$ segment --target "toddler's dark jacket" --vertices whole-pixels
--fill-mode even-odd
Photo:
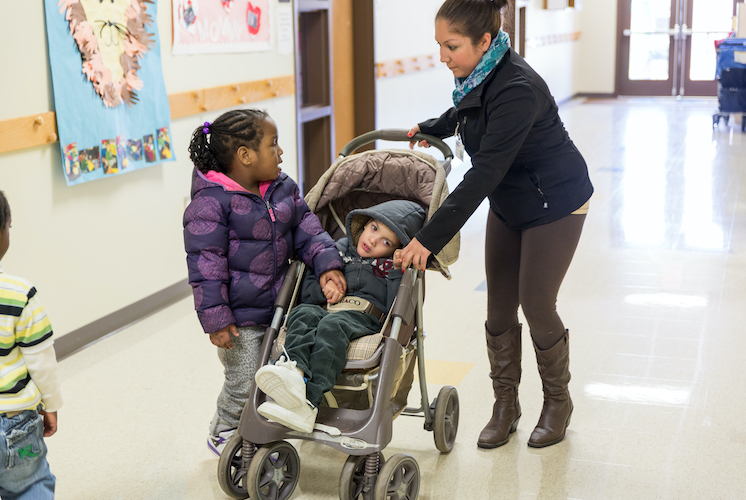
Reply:
[[[396,234],[402,246],[406,246],[424,222],[425,212],[417,203],[401,200],[392,200],[366,209],[350,211],[345,221],[347,236],[338,240],[336,245],[344,263],[344,273],[347,284],[347,296],[361,297],[371,302],[384,313],[389,310],[395,297],[403,274],[401,269],[393,269],[393,258],[381,259],[362,259],[355,248],[366,223],[372,218],[383,223]],[[304,279],[301,291],[301,302],[321,305],[326,304],[326,299],[314,274],[307,274]]]

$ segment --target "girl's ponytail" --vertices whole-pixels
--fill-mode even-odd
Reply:
[[[213,170],[220,172],[225,172],[218,164],[210,150],[208,138],[209,127],[201,126],[195,129],[192,135],[189,148],[190,158],[198,170],[204,173]],[[208,128],[208,132],[204,131]]]

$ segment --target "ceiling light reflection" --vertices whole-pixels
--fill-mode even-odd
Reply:
[[[667,143],[667,131],[665,115],[660,110],[634,109],[630,114],[625,125],[623,143],[627,145],[624,160],[624,208],[620,218],[625,238],[628,243],[640,245],[659,246],[663,243],[665,231],[664,222],[664,196],[666,181],[666,148],[661,146]]]
[[[652,293],[650,294],[633,294],[627,295],[624,299],[625,303],[634,305],[655,306],[661,306],[681,308],[704,307],[708,306],[708,297],[699,295],[688,295],[664,293]]]
[[[716,153],[714,144],[707,138],[712,127],[708,116],[695,116],[687,120],[686,148],[684,169],[685,181],[683,214],[682,227],[687,245],[693,247],[713,250],[722,249],[724,245],[724,234],[722,228],[714,222],[713,205],[713,172]]]
[[[593,383],[585,386],[584,390],[588,398],[595,399],[643,404],[651,404],[675,406],[686,406],[690,399],[691,393],[691,389],[687,388],[678,388],[666,386],[643,386],[617,385],[601,383]]]

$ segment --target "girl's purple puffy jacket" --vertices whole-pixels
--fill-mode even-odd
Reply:
[[[192,200],[184,214],[184,236],[189,278],[199,319],[206,334],[216,332],[228,326],[269,325],[274,311],[274,302],[288,267],[288,260],[294,254],[314,269],[317,278],[327,270],[344,268],[335,244],[301,196],[297,184],[283,172],[267,189],[264,199],[252,193],[227,190],[223,185],[209,180],[195,168],[192,180]]]

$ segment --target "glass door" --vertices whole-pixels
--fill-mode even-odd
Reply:
[[[617,57],[617,94],[624,95],[682,96],[686,95],[715,96],[717,89],[714,79],[716,60],[714,42],[727,36],[732,27],[732,17],[735,12],[735,0],[619,0],[619,39]]]

